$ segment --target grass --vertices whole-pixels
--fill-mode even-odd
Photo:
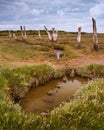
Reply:
[[[27,31],[28,37],[26,40],[21,39],[19,30],[15,33],[19,36],[18,40],[14,40],[14,39],[8,37],[8,32],[4,31],[1,31],[0,34],[0,56],[1,62],[5,62],[3,63],[5,64],[7,60],[10,64],[11,61],[14,62],[28,61],[28,62],[32,60],[36,62],[47,61],[52,63],[57,62],[57,60],[51,48],[51,44],[48,39],[47,34],[43,31],[41,31],[42,36],[42,40],[39,39],[37,31]],[[71,59],[80,57],[82,55],[88,57],[86,56],[93,57],[91,56],[96,57],[102,55],[103,55],[103,51],[104,47],[103,42],[102,36],[103,38],[103,34],[98,34],[99,42],[99,50],[97,53],[93,52],[92,51],[93,42],[92,41],[92,34],[82,33],[82,37],[81,48],[78,48],[77,41],[76,42],[77,33],[71,33],[67,32],[59,31],[59,34],[58,41],[54,43],[54,47],[57,49],[61,49],[63,53],[62,57],[60,61],[61,63],[65,62],[66,65]]]
[[[58,41],[54,43],[55,49],[59,49],[63,51],[61,59],[57,60],[51,48],[51,44],[49,41],[45,32],[41,30],[43,40],[39,40],[37,31],[31,31],[27,31],[28,37],[26,40],[21,39],[19,30],[15,32],[19,37],[18,41],[8,37],[8,31],[0,31],[0,116],[0,130],[60,130],[104,130],[104,95],[103,97],[104,89],[104,64],[94,64],[83,66],[80,62],[80,66],[70,66],[71,60],[78,58],[88,58],[88,57],[97,59],[101,56],[104,57],[104,51],[103,53],[104,47],[103,34],[98,34],[99,44],[99,52],[92,52],[92,34],[82,33],[82,38],[81,47],[79,49],[76,41],[77,33],[73,33],[69,32],[59,31]],[[75,69],[76,75],[83,77],[91,78],[95,77],[96,78],[100,78],[95,81],[90,82],[86,85],[81,87],[77,92],[74,97],[74,99],[71,99],[70,102],[63,104],[59,107],[54,109],[49,115],[36,115],[31,113],[29,114],[24,113],[19,105],[15,103],[15,100],[19,99],[25,96],[25,95],[29,90],[32,87],[38,86],[39,84],[43,84],[54,78],[54,79],[59,78],[65,75],[70,75],[70,73],[73,68]],[[52,64],[44,64],[32,66],[30,62],[38,63],[36,62],[42,63],[45,61]],[[28,66],[25,65],[21,62],[28,62]],[[58,67],[62,64],[63,67]],[[58,66],[54,66],[53,64],[58,65]]]
[[[101,65],[94,64],[90,65],[82,67],[78,67],[76,71],[77,75],[80,75],[82,77],[87,77],[91,78],[96,77],[101,78],[99,77],[104,77],[104,65]]]
[[[74,99],[71,99],[70,102],[63,104],[59,107],[54,109],[49,115],[40,115],[28,114],[24,113],[19,105],[14,103],[15,102],[11,99],[10,92],[14,87],[13,93],[16,93],[20,97],[23,91],[25,95],[25,88],[29,88],[29,85],[31,85],[31,83],[36,83],[36,78],[39,84],[40,83],[44,83],[40,81],[48,82],[46,81],[52,78],[57,78],[61,77],[66,74],[69,75],[71,71],[72,68],[69,67],[65,68],[55,68],[51,66],[47,65],[43,64],[45,65],[34,66],[30,66],[20,67],[12,69],[8,68],[0,68],[0,116],[0,129],[3,130],[18,130],[16,129],[25,130],[56,130],[87,130],[103,130],[104,126],[104,95],[103,97],[104,89],[104,80],[103,78],[99,78],[98,80],[90,82],[86,85],[81,87],[77,92],[74,97]],[[101,68],[103,68],[104,69],[104,66],[100,65],[89,65],[89,66],[75,68],[76,70],[76,74],[81,75],[85,72],[85,74],[91,72],[92,72],[94,68],[97,76],[99,76],[103,77],[104,75],[104,71],[102,73]],[[90,75],[86,75],[86,77],[90,77]],[[21,91],[19,87],[23,89]],[[20,90],[19,92],[17,91]]]
[[[104,79],[101,79],[90,83],[85,86],[84,86],[78,90],[75,96],[75,99],[69,103],[65,104],[62,108],[58,108],[56,109],[52,112],[50,130],[52,129],[55,130],[65,130],[63,129],[70,130],[90,130],[103,130],[104,126],[104,105],[103,107],[104,101],[103,93],[104,89]]]

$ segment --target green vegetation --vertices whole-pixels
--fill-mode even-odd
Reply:
[[[78,33],[59,31],[58,35],[58,41],[53,43],[55,49],[60,49],[62,52],[61,59],[57,60],[53,52],[51,47],[51,43],[48,39],[47,35],[45,31],[41,30],[42,40],[38,39],[38,32],[31,30],[27,32],[27,39],[22,39],[20,35],[20,31],[13,31],[18,37],[17,41],[8,37],[8,31],[0,31],[0,130],[103,130],[104,128],[104,65],[102,64],[104,59],[104,45],[103,34],[98,34],[99,44],[99,51],[95,53],[92,49],[93,45],[92,38],[92,34],[82,33],[81,47],[79,49],[76,39]],[[16,105],[16,101],[25,96],[31,87],[35,87],[39,85],[39,84],[43,84],[47,82],[52,79],[60,78],[65,75],[70,75],[72,69],[76,70],[75,71],[76,75],[83,77],[89,78],[90,79],[95,78],[99,78],[94,81],[90,81],[87,85],[83,86],[78,90],[74,96],[74,99],[70,99],[70,102],[60,105],[60,107],[54,109],[52,112],[45,115],[36,115],[31,113],[29,114],[24,113],[18,103]],[[88,64],[93,63],[99,63],[100,65],[96,64],[86,65],[88,61]],[[85,63],[81,64],[83,59]],[[34,65],[38,63],[42,65]]]
[[[17,41],[13,39],[8,37],[8,31],[1,31],[0,34],[0,58],[3,65],[6,63],[7,65],[8,63],[10,64],[13,62],[21,62],[25,61],[29,62],[34,61],[35,63],[38,62],[45,61],[53,63],[57,62],[55,63],[59,64],[57,63],[66,64],[71,63],[71,59],[75,58],[79,58],[82,56],[84,56],[94,58],[103,55],[104,44],[103,39],[103,34],[98,34],[99,44],[99,50],[97,53],[93,52],[92,51],[93,44],[92,39],[92,34],[82,33],[82,35],[81,48],[78,48],[77,39],[76,41],[77,33],[71,33],[67,32],[59,31],[58,41],[53,43],[55,49],[59,49],[62,50],[62,55],[61,60],[57,60],[51,48],[51,44],[45,31],[41,30],[42,40],[39,39],[38,35],[38,31],[27,31],[27,38],[26,40],[21,38],[20,34],[22,34],[18,31],[15,31],[15,32],[18,37]]]
[[[69,103],[65,104],[63,107],[55,109],[52,113],[52,114],[50,118],[50,130],[85,130],[103,130],[104,126],[104,95],[103,97],[104,89],[104,79],[100,79],[93,82],[88,83],[87,85],[80,88],[77,92],[74,98],[74,100]]]
[[[53,67],[49,65],[43,64],[44,65],[17,67],[12,69],[10,68],[0,68],[0,122],[0,129],[3,130],[18,130],[16,129],[25,130],[76,130],[99,130],[103,130],[104,126],[104,95],[103,97],[104,89],[104,80],[103,78],[99,78],[99,79],[95,81],[91,81],[86,85],[81,87],[77,92],[74,97],[74,99],[71,99],[70,102],[66,103],[58,108],[54,109],[49,115],[41,115],[27,114],[22,111],[20,106],[18,105],[20,104],[15,104],[13,99],[23,97],[28,91],[30,87],[38,86],[38,84],[42,84],[48,81],[53,78],[59,78],[66,74],[69,75],[71,71],[72,67],[60,68]],[[74,68],[76,71],[77,76],[78,75],[83,76],[84,72],[86,77],[91,77],[93,71],[95,71],[96,77],[103,77],[104,75],[104,66],[102,65],[87,65],[89,66]]]
[[[76,71],[77,75],[79,75],[83,77],[90,77],[88,78],[98,77],[96,78],[104,77],[104,65],[101,65],[93,64],[91,65],[90,65],[82,67],[78,67]]]
[[[29,88],[35,86],[33,87],[40,85],[38,84],[43,84],[47,81],[48,81],[52,78],[53,68],[51,66],[45,65],[41,65],[37,66],[33,67],[35,66],[26,66],[19,68],[10,69],[6,68],[6,69],[1,68],[0,75],[0,77],[5,79],[7,82],[8,86],[10,90],[10,96],[11,94],[14,99],[22,98],[27,92],[28,92]]]

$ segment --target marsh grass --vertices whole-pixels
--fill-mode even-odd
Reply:
[[[93,45],[92,40],[92,34],[82,33],[82,40],[81,47],[79,49],[76,41],[77,33],[71,33],[59,31],[59,35],[58,40],[54,45],[55,49],[60,49],[63,51],[63,55],[61,59],[57,60],[53,53],[51,48],[51,44],[49,41],[45,31],[41,31],[42,36],[42,40],[39,40],[37,31],[31,31],[33,30],[27,32],[28,38],[25,40],[21,39],[19,30],[15,34],[20,37],[18,40],[14,40],[8,37],[8,31],[0,31],[0,79],[0,130],[59,130],[103,130],[104,126],[104,78],[103,80],[104,74],[104,65],[100,65],[94,64],[86,66],[80,67],[72,67],[68,66],[64,67],[57,67],[44,64],[36,66],[26,66],[18,67],[13,64],[12,66],[11,61],[17,62],[16,61],[34,60],[37,61],[45,61],[45,60],[54,62],[58,61],[59,65],[62,62],[67,63],[69,59],[75,58],[81,55],[92,56],[103,55],[104,44],[103,39],[103,34],[98,34],[99,44],[99,51],[96,53],[91,50]],[[29,114],[24,113],[19,105],[15,103],[15,100],[24,97],[31,87],[36,87],[40,84],[44,84],[50,80],[60,78],[66,75],[69,76],[72,69],[75,69],[76,75],[83,77],[90,78],[94,77],[99,79],[94,81],[90,81],[86,86],[81,87],[75,95],[74,98],[67,103],[59,105],[61,107],[56,108],[48,115],[35,115],[31,113]]]
[[[29,114],[24,113],[19,105],[14,103],[10,96],[10,91],[15,85],[16,89],[13,90],[13,93],[16,93],[20,97],[23,91],[25,95],[25,89],[31,87],[32,83],[36,86],[40,83],[46,82],[52,78],[59,78],[63,76],[64,75],[69,75],[72,69],[72,68],[68,67],[64,68],[54,68],[51,66],[47,65],[43,64],[45,65],[33,66],[28,66],[20,67],[12,69],[8,68],[0,68],[0,116],[0,129],[3,130],[15,130],[19,129],[24,130],[49,130],[76,130],[94,130],[103,130],[104,126],[104,95],[103,97],[104,89],[104,79],[100,78],[95,81],[90,81],[87,85],[83,86],[78,90],[74,96],[74,99],[69,99],[71,100],[67,103],[61,104],[60,107],[56,108],[50,113],[47,115],[35,115],[31,113]],[[96,76],[104,76],[104,71],[100,71],[104,68],[104,66],[100,65],[90,65],[88,66],[77,68],[76,69],[77,74],[82,75],[82,73],[87,73],[86,77],[89,77],[88,73],[93,71],[93,68],[96,72]],[[21,86],[22,90],[18,92],[19,88]]]
[[[104,108],[102,104],[104,101],[103,93],[104,89],[104,79],[99,79],[101,80],[96,80],[95,82],[91,82],[88,84],[80,88],[75,95],[75,96],[74,100],[69,103],[65,104],[63,107],[55,109],[52,113],[51,120],[51,128],[54,130],[58,129],[62,130],[64,129],[68,130],[70,127],[70,130],[75,130],[73,129],[80,130],[91,130],[95,129],[96,130],[98,129],[103,130],[104,124],[103,119],[104,121],[104,114],[103,116]]]
[[[27,39],[21,39],[19,30],[16,33],[18,37],[19,35],[18,40],[14,40],[14,39],[8,37],[8,31],[1,31],[0,34],[0,56],[3,60],[4,58],[4,63],[5,65],[5,60],[8,60],[8,62],[13,61],[33,60],[38,61],[44,60],[45,61],[51,61],[50,56],[52,53],[52,60],[53,62],[56,61],[56,57],[55,57],[53,52],[52,52],[50,40],[49,42],[47,35],[43,30],[42,33],[42,39],[41,41],[38,37],[38,32],[36,31],[27,31],[27,35],[28,35]],[[63,50],[63,56],[65,56],[60,59],[63,61],[64,61],[64,59],[67,61],[73,58],[79,57],[81,54],[86,56],[90,55],[89,56],[103,55],[103,51],[104,47],[103,43],[104,43],[102,38],[103,36],[103,34],[98,34],[99,42],[99,50],[96,55],[92,50],[93,43],[92,42],[92,34],[82,33],[82,37],[81,46],[82,47],[78,48],[77,40],[76,42],[77,33],[71,33],[67,32],[59,31],[59,34],[58,41],[53,43],[54,44],[54,48],[57,49]]]
[[[88,78],[96,77],[94,78],[98,77],[97,78],[103,77],[104,79],[104,65],[92,64],[93,65],[89,65],[84,67],[78,67],[76,70],[77,75],[79,75],[83,77],[90,77]]]

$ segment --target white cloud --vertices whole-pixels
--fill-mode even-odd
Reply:
[[[92,32],[92,22],[91,17],[93,17],[96,19],[97,23],[98,33],[100,30],[104,30],[102,28],[104,25],[104,10],[103,12],[104,7],[104,3],[99,0],[91,0],[87,1],[81,0],[63,0],[65,1],[59,0],[51,0],[53,1],[47,0],[42,0],[38,1],[34,0],[17,0],[19,1],[13,0],[0,0],[0,25],[0,29],[18,29],[19,25],[27,25],[25,26],[29,29],[37,29],[42,28],[43,25],[45,25],[51,28],[53,26],[57,28],[57,29],[69,31],[77,31],[77,26],[82,26],[82,30],[88,32]]]
[[[19,26],[15,24],[0,24],[0,30],[18,30],[19,28]]]
[[[59,10],[58,9],[57,14],[59,14],[61,16],[63,16],[65,13],[63,9]]]
[[[15,2],[6,2],[2,3],[2,7],[4,8],[5,12],[6,10],[8,11],[12,10],[10,11],[18,11],[16,12],[21,11],[25,11],[29,9],[28,3],[27,5],[25,2],[17,2],[13,1]]]
[[[32,9],[31,14],[35,15],[39,15],[45,11],[42,9],[34,9],[36,8]]]
[[[75,8],[71,10],[73,11],[71,12],[77,12],[81,9],[77,8]]]
[[[94,17],[98,17],[104,15],[104,3],[100,3],[96,5],[90,9],[90,15]]]

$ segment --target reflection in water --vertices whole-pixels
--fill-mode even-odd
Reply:
[[[87,80],[82,78],[77,77],[75,78],[71,78],[65,82],[64,82],[61,80],[54,80],[49,82],[42,86],[39,86],[35,88],[30,89],[29,93],[21,100],[21,104],[22,108],[25,112],[32,112],[37,113],[42,112],[46,112],[53,109],[54,108],[58,106],[63,102],[68,101],[69,99],[81,85],[87,83]],[[47,94],[50,90],[52,93],[51,95]]]
[[[54,49],[54,53],[55,53],[57,59],[60,59],[60,55],[62,54],[62,50]]]

